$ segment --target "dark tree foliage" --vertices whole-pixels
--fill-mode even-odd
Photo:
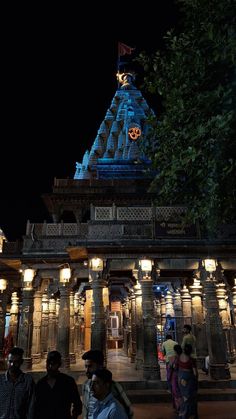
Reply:
[[[217,233],[217,227],[225,223],[235,223],[236,219],[236,109],[236,0],[176,0],[181,16],[179,28],[168,32],[165,38],[166,46],[165,51],[158,51],[151,57],[141,53],[139,60],[145,71],[145,85],[150,93],[161,96],[163,108],[158,123],[154,125],[153,131],[149,138],[145,151],[151,158],[158,173],[152,185],[152,190],[157,191],[158,203],[165,205],[184,204],[188,206],[188,219],[194,222],[198,220],[211,236]]]

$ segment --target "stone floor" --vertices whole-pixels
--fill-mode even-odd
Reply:
[[[121,349],[113,349],[108,351],[107,368],[112,371],[114,380],[119,381],[143,381],[142,371],[135,369],[135,364],[130,362],[130,360],[124,353]],[[70,370],[73,376],[77,375],[77,380],[78,384],[82,383],[85,379],[84,368],[84,361],[80,358],[76,363],[71,365]],[[38,364],[34,365],[33,372],[45,372],[46,360]],[[165,364],[162,362],[160,362],[160,366],[161,380],[166,382],[166,375]],[[231,379],[236,381],[236,363],[230,365]],[[199,380],[206,380],[210,382],[215,382],[212,379],[200,370],[199,371]]]

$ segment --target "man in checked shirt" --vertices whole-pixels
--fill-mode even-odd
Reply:
[[[34,403],[35,385],[32,376],[27,373],[23,373],[20,368],[23,362],[23,349],[18,347],[13,347],[9,352],[7,362],[7,371],[3,374],[0,375],[0,419],[33,419],[34,411],[33,413]]]

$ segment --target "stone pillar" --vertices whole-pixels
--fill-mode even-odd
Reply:
[[[42,313],[41,332],[41,349],[43,358],[46,358],[48,351],[48,334],[49,316],[48,301],[48,297],[46,293],[45,292],[42,296]]]
[[[7,294],[5,289],[3,292],[0,292],[0,369],[5,369],[4,362],[3,353],[4,345],[5,325],[6,308],[7,302]]]
[[[136,369],[142,369],[143,365],[143,361],[144,357],[143,352],[143,323],[142,302],[142,293],[141,286],[139,282],[136,282],[138,283],[134,286],[135,302],[135,312],[136,334]]]
[[[229,328],[230,322],[228,311],[227,297],[226,293],[225,284],[221,282],[222,283],[216,284],[216,293],[218,301],[219,307],[219,312],[222,322],[223,328],[225,329]]]
[[[208,347],[209,357],[210,362],[209,363],[210,374],[211,378],[218,380],[219,379],[230,379],[230,372],[229,367],[227,363],[227,355],[226,340],[223,331],[221,319],[219,313],[219,307],[216,294],[216,290],[215,281],[212,276],[212,274],[208,275],[207,274],[204,268],[201,268],[200,274],[202,283],[204,287],[205,294],[206,316],[206,331]]]
[[[232,312],[233,310],[232,315],[233,324],[232,331],[233,340],[235,351],[236,349],[236,278],[234,278],[234,285],[232,289],[232,307],[233,305]]]
[[[232,289],[232,298],[233,308],[233,312],[234,316],[233,314],[234,325],[236,328],[236,278],[234,278],[234,285]]]
[[[226,338],[227,347],[228,361],[233,362],[235,358],[235,348],[233,334],[233,330],[231,330],[231,322],[229,312],[229,307],[228,300],[225,283],[222,282],[216,285],[216,293],[218,301],[219,307],[219,312],[221,319],[223,328]]]
[[[70,334],[70,362],[71,364],[75,364],[76,363],[75,350],[75,324],[74,320],[75,318],[74,299],[74,293],[72,290],[70,293]]]
[[[93,293],[93,299],[94,307],[92,319],[93,318],[91,333],[91,348],[94,349],[101,350],[105,356],[106,350],[106,320],[104,307],[103,300],[103,289],[106,285],[105,281],[101,277],[101,273],[90,271],[90,278],[92,279],[91,286]]]
[[[32,363],[31,348],[32,344],[33,322],[33,297],[34,293],[33,289],[27,289],[23,288],[22,297],[22,308],[20,321],[19,328],[18,340],[18,344],[24,351],[24,366],[27,370],[32,368]]]
[[[49,300],[49,304],[48,309],[49,307],[49,311],[48,322],[49,320],[48,327],[48,351],[51,351],[56,349],[56,330],[57,326],[56,311],[56,301],[54,298],[50,298]]]
[[[165,297],[166,309],[166,317],[167,315],[173,317],[174,317],[174,311],[173,302],[173,298],[172,293],[168,290]]]
[[[161,323],[161,306],[159,298],[156,298],[155,302],[156,312],[157,324],[159,329],[160,329]]]
[[[195,275],[193,284],[190,288],[190,292],[192,299],[192,321],[193,333],[196,338],[196,347],[198,362],[200,367],[205,367],[205,357],[208,353],[205,324],[203,315],[202,294],[202,287],[199,279]]]
[[[68,283],[60,284],[59,288],[60,294],[60,304],[58,318],[58,324],[57,345],[57,349],[61,354],[64,368],[70,368],[69,346],[70,328],[70,304],[69,295],[70,291]]]
[[[124,342],[124,351],[127,356],[129,356],[129,338],[130,334],[129,325],[129,301],[128,297],[126,297],[123,304],[123,324]]]
[[[191,301],[191,296],[190,296],[188,288],[184,285],[182,290],[181,291],[182,304],[183,316],[183,323],[185,324],[189,324],[191,325],[192,320]]]
[[[16,345],[17,345],[17,338],[18,328],[19,308],[19,297],[17,296],[17,292],[13,292],[11,297],[11,301],[10,316],[9,331],[11,332],[13,340],[13,344]]]
[[[41,362],[41,332],[42,310],[42,292],[38,290],[38,291],[35,292],[34,297],[34,303],[33,322],[33,326],[32,345],[32,362],[36,364]]]
[[[74,321],[74,325],[75,329],[74,334],[75,335],[74,340],[74,347],[75,353],[80,354],[80,326],[80,322],[79,315],[80,317],[79,311],[80,299],[79,292],[76,292],[74,296],[74,314],[75,312]]]
[[[182,306],[181,295],[178,289],[174,294],[174,309],[176,321],[176,340],[180,345],[182,341],[183,330],[182,317],[183,315],[182,310]]]
[[[84,351],[85,337],[85,330],[84,313],[84,309],[85,301],[83,297],[80,297],[79,312],[79,329],[80,335],[79,339],[80,347],[79,345],[80,353]]]
[[[163,332],[166,320],[166,307],[165,298],[163,294],[161,297],[160,305],[161,303],[161,320],[162,332]]]
[[[156,319],[154,307],[154,296],[152,287],[153,283],[150,276],[147,275],[142,277],[141,283],[142,291],[142,301],[143,323],[143,329],[144,347],[143,352],[144,356],[143,371],[143,378],[149,380],[153,380],[160,379],[160,367],[158,362],[157,347],[157,340]]]
[[[130,333],[131,341],[130,343],[131,345],[130,347],[131,363],[134,363],[136,358],[136,331],[135,312],[135,295],[133,291],[131,291],[130,296],[130,316],[131,334]]]

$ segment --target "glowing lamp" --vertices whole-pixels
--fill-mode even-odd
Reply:
[[[204,264],[206,271],[208,271],[210,273],[214,272],[216,269],[216,261],[213,259],[206,259],[204,260]]]
[[[69,282],[71,277],[71,271],[70,267],[65,267],[61,269],[60,270],[60,283],[61,283],[65,284]]]
[[[103,260],[99,258],[92,258],[91,260],[90,267],[91,265],[91,270],[94,271],[102,271],[103,269]]]
[[[140,262],[141,270],[145,272],[151,272],[152,268],[152,261],[148,259],[142,259],[144,260],[140,260]]]
[[[0,290],[1,294],[5,289],[6,291],[7,284],[7,280],[5,279],[0,279]]]

